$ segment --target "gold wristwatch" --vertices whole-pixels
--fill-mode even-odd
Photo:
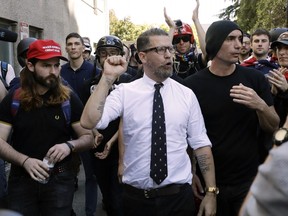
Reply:
[[[207,187],[209,188],[205,188],[205,192],[214,193],[215,195],[219,194],[219,188],[217,187]]]
[[[278,130],[274,132],[273,139],[274,144],[277,146],[283,145],[281,144],[288,141],[288,129],[286,128],[279,128]]]

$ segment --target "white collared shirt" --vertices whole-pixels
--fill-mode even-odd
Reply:
[[[169,78],[163,82],[164,86],[160,90],[163,100],[165,114],[167,149],[168,177],[158,186],[150,177],[151,134],[153,98],[155,89],[154,86],[155,82],[149,78],[144,74],[143,78],[133,81],[135,82],[121,84],[114,90],[110,93],[106,100],[102,117],[96,128],[101,129],[106,128],[109,122],[122,115],[123,121],[123,129],[125,150],[124,157],[124,173],[122,182],[135,187],[145,189],[161,187],[170,184],[182,184],[187,183],[191,184],[192,178],[190,159],[186,151],[187,147],[187,143],[194,149],[206,146],[211,146],[211,142],[207,136],[203,118],[198,101],[195,95],[191,90]]]

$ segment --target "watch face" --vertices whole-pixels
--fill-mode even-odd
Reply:
[[[279,129],[275,134],[275,139],[278,141],[283,141],[284,140],[286,135],[287,135],[287,131],[283,129]]]
[[[288,140],[288,129],[284,128],[281,128],[277,130],[274,134],[274,144],[279,146],[280,145]]]
[[[206,192],[210,192],[216,194],[216,195],[219,194],[219,188],[215,187],[210,187],[206,189]]]

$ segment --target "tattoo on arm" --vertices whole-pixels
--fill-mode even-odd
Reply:
[[[209,167],[208,160],[209,162],[209,156],[206,154],[202,155],[197,155],[197,159],[199,166],[201,170],[202,175],[205,175],[207,171],[209,171],[210,168]]]
[[[99,115],[99,119],[97,119],[97,121],[101,121],[100,120],[102,116],[105,103],[106,102],[102,101],[98,104],[100,105],[97,107],[97,111],[99,111],[100,117]]]
[[[114,83],[114,80],[107,78],[106,79],[106,83],[109,87],[110,86]]]
[[[197,160],[195,152],[193,150],[192,157],[192,173],[195,174],[196,172],[196,168]]]

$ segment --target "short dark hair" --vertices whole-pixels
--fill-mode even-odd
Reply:
[[[82,37],[77,33],[75,32],[73,32],[69,34],[66,36],[66,42],[67,44],[67,40],[74,37],[75,38],[80,38],[81,43],[84,45],[84,41]]]
[[[252,34],[251,39],[250,37],[251,41],[253,40],[253,36],[265,35],[268,36],[269,42],[271,41],[271,36],[268,30],[262,28],[256,29]]]
[[[158,28],[152,28],[147,30],[141,34],[140,35],[137,39],[137,48],[138,52],[140,52],[146,49],[150,46],[150,37],[153,36],[169,36],[167,32],[162,29]]]
[[[248,37],[250,40],[251,36],[249,33],[246,32],[243,32],[243,37]]]

